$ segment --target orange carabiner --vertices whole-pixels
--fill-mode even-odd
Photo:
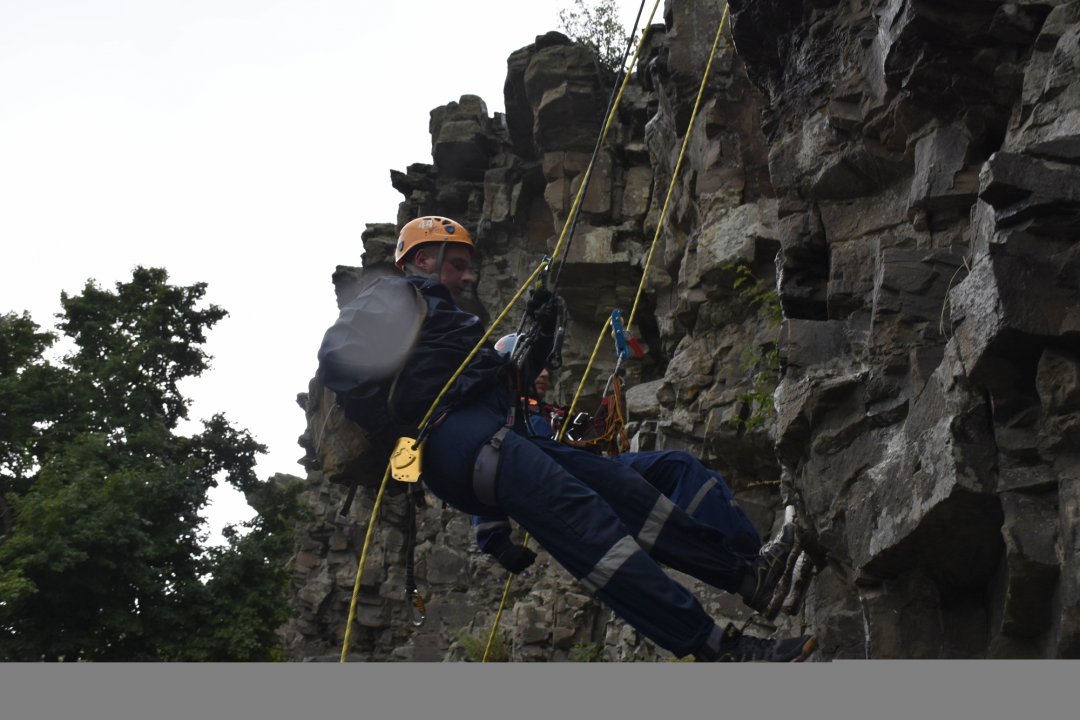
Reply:
[[[426,607],[424,598],[415,588],[412,592],[412,597],[410,605],[410,615],[412,624],[416,627],[422,626],[426,619]],[[415,619],[413,612],[414,607],[419,619]]]

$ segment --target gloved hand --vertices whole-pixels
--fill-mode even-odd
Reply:
[[[548,303],[553,297],[553,293],[545,287],[541,287],[531,292],[526,307],[526,314],[530,317],[535,317],[536,312],[544,305]]]
[[[495,556],[498,562],[507,570],[515,574],[519,573],[531,565],[534,561],[537,554],[523,545],[510,544]]]
[[[526,307],[527,316],[537,321],[542,332],[547,335],[551,335],[556,330],[558,319],[558,304],[561,300],[547,289],[542,287],[532,293]]]

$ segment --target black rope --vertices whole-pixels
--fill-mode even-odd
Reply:
[[[415,580],[415,553],[417,529],[416,524],[416,501],[413,488],[410,484],[407,493],[407,503],[408,507],[407,514],[406,548],[405,567],[405,589],[407,601],[411,603],[417,588]]]

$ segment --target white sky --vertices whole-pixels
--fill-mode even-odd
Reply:
[[[573,3],[508,0],[361,2],[350,0],[2,0],[0,15],[0,313],[29,311],[39,325],[51,328],[61,292],[78,293],[90,277],[109,290],[137,265],[165,267],[176,284],[208,283],[207,299],[231,313],[211,331],[206,349],[214,358],[210,372],[185,386],[196,422],[219,411],[270,448],[256,468],[261,479],[279,471],[303,476],[297,439],[304,429],[304,414],[294,400],[314,374],[319,339],[337,314],[330,277],[336,264],[360,264],[364,223],[394,222],[402,196],[390,186],[389,171],[430,160],[429,111],[469,93],[481,96],[491,113],[503,111],[502,88],[509,54],[558,26],[558,11]],[[250,509],[230,487],[212,494],[211,529],[250,518]],[[629,31],[641,2],[617,0]],[[648,0],[642,22],[655,4]]]

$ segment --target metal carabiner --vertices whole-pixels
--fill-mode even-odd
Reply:
[[[423,596],[419,594],[418,590],[412,589],[412,597],[409,601],[409,614],[411,623],[415,627],[419,627],[423,625],[426,619],[426,606]],[[419,615],[419,620],[416,619],[416,615]]]
[[[612,330],[616,346],[617,357],[620,361],[628,357],[630,353],[627,343],[624,328],[622,322],[621,312],[617,309],[613,309],[611,313],[611,322]]]

